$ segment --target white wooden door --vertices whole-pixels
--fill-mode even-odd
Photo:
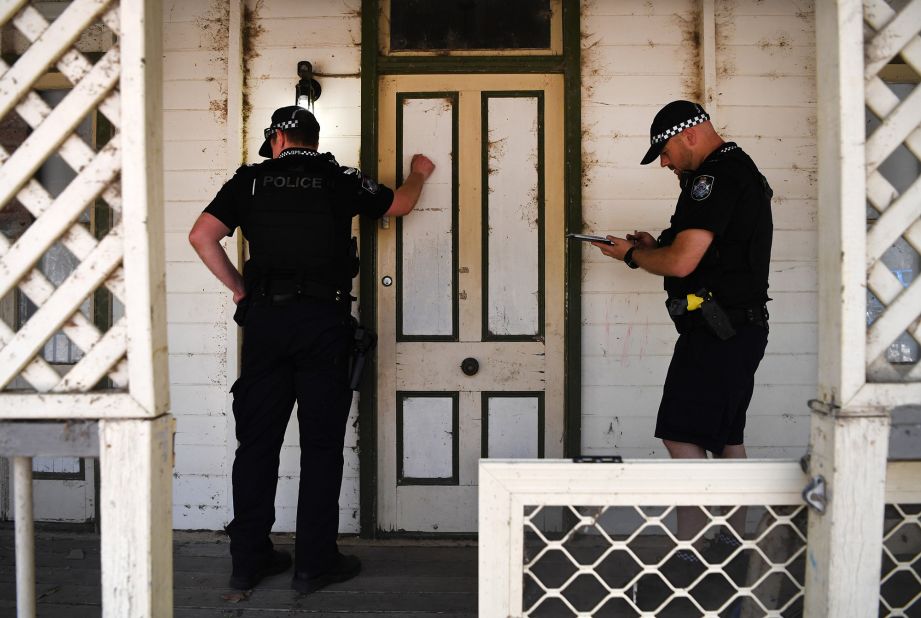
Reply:
[[[382,182],[392,185],[407,175],[412,154],[426,153],[437,165],[414,212],[401,219],[382,221],[378,233],[378,507],[378,527],[385,531],[452,533],[476,531],[478,458],[560,457],[563,449],[563,239],[564,223],[562,77],[557,75],[400,75],[381,78],[379,171]]]

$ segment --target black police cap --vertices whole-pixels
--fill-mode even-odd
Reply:
[[[296,105],[276,109],[271,118],[271,125],[265,130],[276,129],[285,130],[295,128],[305,128],[310,132],[311,128],[317,135],[319,134],[320,126],[314,115],[306,109]],[[260,148],[258,155],[267,158],[272,158],[272,151],[269,137],[272,135],[269,134]]]
[[[643,166],[658,158],[668,139],[688,128],[709,120],[710,118],[701,105],[686,100],[676,100],[665,105],[654,117],[650,130],[650,146],[641,162]]]

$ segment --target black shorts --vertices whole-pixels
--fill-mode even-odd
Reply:
[[[725,445],[742,445],[747,410],[754,389],[754,374],[763,357],[767,342],[768,329],[754,324],[747,323],[735,326],[737,334],[726,341],[720,340],[702,326],[680,335],[667,374],[657,420],[655,435],[659,439],[696,444],[717,455],[721,455]]]

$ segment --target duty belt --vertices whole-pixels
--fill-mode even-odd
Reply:
[[[299,300],[310,299],[329,301],[339,303],[350,296],[341,290],[328,285],[309,281],[297,283],[292,283],[283,287],[292,291],[274,292],[271,285],[268,289],[261,285],[256,288],[255,293],[256,299],[263,299],[273,304],[285,304]]]
[[[731,322],[738,324],[743,323],[751,323],[766,328],[768,327],[769,317],[769,313],[766,305],[753,308],[731,308],[726,310]]]
[[[670,298],[665,302],[670,316],[679,328],[679,332],[683,332],[681,325],[689,326],[697,320],[703,321],[720,339],[727,339],[736,334],[733,325],[749,323],[768,328],[769,314],[765,305],[752,308],[735,308],[723,309],[715,300],[710,292],[705,289],[701,289],[695,294],[689,294],[685,297]]]

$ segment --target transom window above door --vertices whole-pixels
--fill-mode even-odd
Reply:
[[[418,0],[380,0],[380,48],[383,55],[399,56],[452,55],[552,55],[562,53],[562,0]]]

